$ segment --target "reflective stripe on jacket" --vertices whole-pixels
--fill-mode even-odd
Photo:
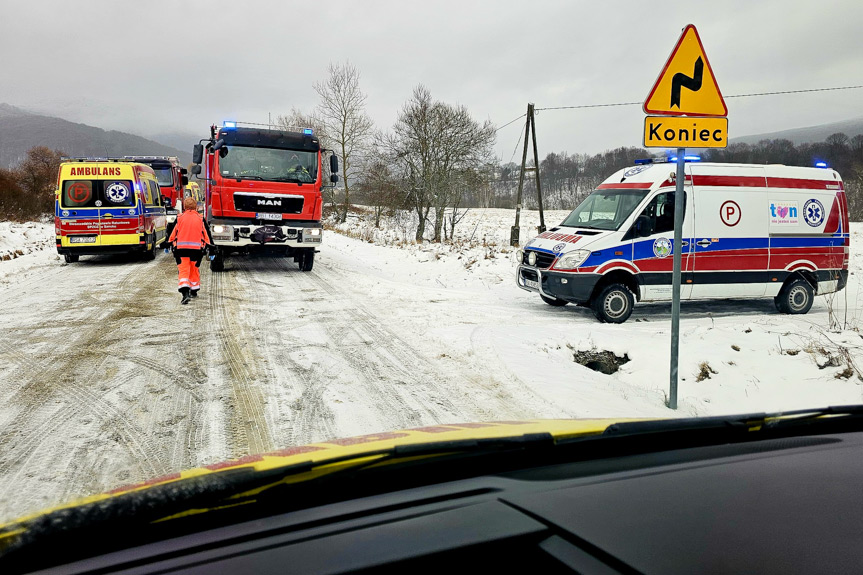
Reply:
[[[170,242],[174,244],[177,249],[186,249],[201,250],[208,242],[208,238],[202,217],[195,211],[190,210],[184,212],[177,218],[175,227],[169,239]]]

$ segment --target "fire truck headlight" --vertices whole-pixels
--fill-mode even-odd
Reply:
[[[322,228],[307,228],[303,230],[303,241],[308,242],[318,242],[322,241]]]
[[[232,226],[224,225],[214,225],[212,228],[214,238],[225,239],[229,240],[233,238],[233,230]]]
[[[590,250],[576,250],[567,253],[560,257],[558,261],[555,263],[554,268],[559,269],[574,269],[581,265],[587,259],[590,254]]]

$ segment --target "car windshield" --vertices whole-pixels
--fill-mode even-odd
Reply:
[[[160,187],[174,186],[173,168],[169,167],[153,167],[158,182]]]
[[[335,518],[383,526],[398,515],[425,516],[462,539],[458,549],[521,551],[522,537],[531,557],[573,544],[572,564],[634,573],[693,572],[661,568],[645,570],[606,551],[606,540],[620,540],[642,555],[669,556],[614,530],[582,534],[609,505],[590,496],[570,498],[597,504],[574,528],[544,518],[528,495],[494,494],[504,482],[560,491],[554,470],[513,478],[520,465],[552,458],[561,468],[599,456],[629,475],[648,475],[618,458],[623,443],[646,452],[667,448],[665,432],[635,442],[617,423],[761,414],[863,404],[863,30],[863,0],[682,2],[666,5],[584,1],[310,2],[190,2],[0,0],[0,351],[0,575],[14,575],[1,561],[10,537],[45,539],[45,560],[74,551],[79,572],[148,571],[134,555],[148,548],[163,556],[157,572],[210,571],[204,562],[223,543],[236,545],[224,574],[263,565],[248,532],[227,533],[217,518],[283,513],[263,546],[275,550]],[[707,529],[674,522],[694,537],[723,546],[730,531],[744,538],[759,521],[705,512],[697,488],[674,501],[644,494],[634,514],[702,513]],[[500,464],[492,490],[476,485],[451,500],[443,488],[418,510],[404,504],[415,489],[442,478],[433,468],[409,469],[413,462],[433,463],[426,442],[443,451],[467,482],[492,459]],[[494,519],[469,528],[431,509],[481,505],[474,495],[495,499]],[[435,534],[401,519],[381,532],[425,536],[432,567],[445,566]],[[781,536],[791,523],[814,524],[790,505],[765,518],[763,531]],[[134,556],[111,564],[84,556],[113,535]],[[212,528],[189,558],[169,541],[193,524]],[[154,531],[144,539],[103,499],[120,498]],[[75,508],[5,532],[4,523],[84,499],[93,507]],[[745,507],[759,478],[742,471],[729,477],[730,492]],[[862,554],[846,570],[863,569],[863,526],[824,550],[852,546]],[[364,540],[348,528],[313,554],[323,562],[340,553],[342,540]],[[308,490],[273,469],[282,463],[328,487]],[[588,428],[604,440],[557,452],[557,440],[581,439]],[[692,438],[716,440],[713,460],[725,465],[724,438],[710,430]],[[320,517],[312,508],[339,499],[355,509]],[[524,572],[553,573],[568,566],[550,556]],[[376,480],[396,469],[406,472],[393,495]],[[609,475],[588,464],[580,483],[602,485]],[[97,531],[70,543],[64,538],[89,521]],[[306,573],[286,546],[282,569]],[[837,522],[863,516],[860,507],[842,506]],[[826,540],[813,537],[795,545],[801,556]],[[806,452],[812,445],[786,444],[775,437],[780,452]],[[372,512],[365,499],[389,499],[385,513]],[[810,482],[816,497],[844,487]],[[674,533],[644,528],[644,533],[673,544]],[[491,547],[471,537],[487,532],[501,536]],[[863,495],[863,478],[848,477],[847,488]],[[470,449],[493,449],[496,455],[460,458]],[[831,446],[841,468],[844,439]],[[390,553],[369,546],[366,560]],[[778,564],[752,561],[752,572]]]
[[[649,190],[626,190],[605,189],[594,191],[574,210],[562,221],[561,226],[585,228],[610,231],[619,229],[646,196]]]
[[[219,174],[223,177],[257,179],[271,181],[291,181],[303,183],[313,183],[317,178],[317,153],[304,151],[242,146],[229,146],[227,156],[219,158]]]

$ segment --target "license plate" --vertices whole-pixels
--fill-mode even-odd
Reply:
[[[70,236],[69,240],[71,244],[72,243],[95,243],[96,240],[96,236]]]
[[[524,279],[525,286],[530,288],[537,289],[538,291],[539,286],[538,282],[530,280]]]
[[[257,213],[256,216],[257,219],[268,220],[282,220],[282,214],[278,213]]]

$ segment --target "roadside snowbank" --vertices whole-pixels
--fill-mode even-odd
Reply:
[[[35,222],[20,223],[5,221],[0,221],[0,285],[13,283],[26,275],[29,270],[51,264],[56,264],[59,258],[55,251],[53,223]]]

